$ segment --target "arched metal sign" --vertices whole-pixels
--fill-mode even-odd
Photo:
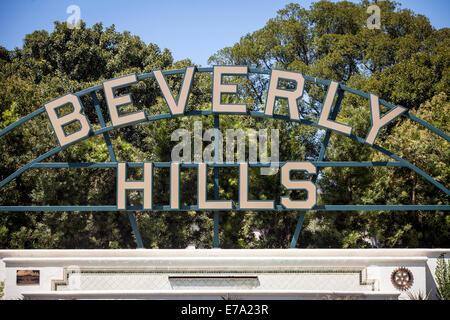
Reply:
[[[166,71],[156,70],[150,73],[141,75],[132,74],[108,80],[99,85],[74,93],[69,93],[45,104],[44,106],[7,127],[0,132],[0,137],[38,115],[46,112],[60,146],[41,155],[1,181],[0,188],[30,168],[115,168],[117,179],[117,200],[116,204],[97,206],[0,206],[0,211],[6,212],[19,211],[127,211],[139,246],[143,247],[132,211],[145,210],[172,211],[195,210],[215,211],[214,220],[214,246],[218,248],[218,212],[226,210],[238,211],[243,210],[297,210],[302,211],[290,246],[295,248],[306,210],[327,211],[376,211],[380,210],[403,211],[425,210],[429,211],[450,210],[450,205],[316,205],[317,192],[315,184],[320,168],[329,167],[406,167],[418,174],[449,197],[450,192],[446,187],[412,164],[382,147],[375,144],[376,137],[381,129],[399,117],[404,116],[424,126],[447,141],[450,141],[450,136],[411,114],[404,107],[392,105],[374,95],[355,90],[337,82],[310,77],[295,72],[279,70],[264,70],[239,66],[215,66],[206,68],[189,67],[185,69]],[[152,162],[132,163],[118,162],[112,147],[109,131],[127,125],[176,117],[210,115],[214,116],[214,131],[218,133],[221,114],[231,114],[270,118],[303,124],[326,130],[318,159],[312,162],[300,162],[296,161],[275,163],[281,170],[280,183],[289,190],[302,189],[307,191],[307,199],[302,201],[281,197],[279,205],[273,200],[248,200],[248,168],[273,166],[273,163],[225,163],[217,161],[206,163]],[[129,95],[116,96],[114,89],[126,87],[148,78],[154,78],[158,84],[169,109],[169,113],[148,116],[143,111],[122,115],[118,112],[118,107],[132,102]],[[222,94],[236,94],[236,85],[222,84],[223,76],[246,76],[250,74],[263,74],[270,75],[270,79],[264,111],[249,111],[245,104],[223,104]],[[347,162],[323,161],[332,131],[362,143],[393,159],[389,162]],[[48,158],[71,145],[96,135],[103,135],[112,161],[105,163],[57,163],[43,162]],[[352,135],[352,126],[335,121],[345,92],[349,92],[368,99],[370,105],[372,125],[365,138]],[[317,123],[299,117],[297,101],[302,97],[306,81],[329,86]],[[211,110],[193,111],[185,111],[195,72],[202,73],[212,73],[213,85],[213,98]],[[179,206],[179,173],[181,167],[193,167],[198,169],[198,203],[186,206]],[[171,176],[171,192],[169,205],[158,206],[152,204],[152,176],[153,168],[170,168]],[[239,167],[239,203],[235,204],[232,200],[219,200],[219,167]],[[91,96],[101,128],[93,132],[88,117],[84,114],[80,96]],[[164,76],[182,73],[184,76],[177,101],[173,96]],[[126,203],[126,190],[144,190],[143,206],[131,206]],[[208,167],[214,167],[214,180],[215,200],[208,200],[206,194],[206,175]],[[142,167],[145,177],[140,181],[127,181],[126,176],[126,167]],[[96,91],[103,91],[112,125],[106,126]],[[289,116],[274,113],[275,100],[282,98],[287,102]],[[304,171],[312,175],[312,179],[303,181],[291,180],[290,174],[291,170]],[[77,121],[81,130],[68,134],[64,131],[64,127]],[[71,113],[59,116],[56,110],[68,104],[74,106]],[[279,87],[279,81],[289,81],[295,84],[294,90]],[[380,105],[388,107],[390,111],[381,117]],[[220,148],[216,142],[215,149]]]

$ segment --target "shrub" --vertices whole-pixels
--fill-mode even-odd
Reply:
[[[436,268],[435,273],[436,280],[438,285],[438,292],[440,299],[445,300],[450,300],[450,261],[446,261],[445,257],[444,259],[444,254],[441,254],[438,259]]]

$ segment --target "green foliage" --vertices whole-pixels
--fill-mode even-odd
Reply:
[[[287,5],[261,29],[243,36],[237,44],[219,50],[208,62],[222,64],[243,64],[297,71],[312,76],[346,82],[347,86],[363,91],[376,93],[384,100],[401,105],[443,131],[448,131],[449,61],[449,29],[434,30],[426,17],[398,7],[394,1],[375,1],[381,10],[381,30],[370,30],[364,25],[368,16],[364,9],[375,2],[333,2],[324,0],[313,3],[309,9],[294,3]],[[450,221],[448,212],[329,212],[307,214],[299,241],[301,247],[447,247],[449,243]],[[447,196],[406,168],[325,168],[317,182],[323,192],[319,199],[319,204],[448,204]],[[382,129],[376,143],[399,155],[426,172],[445,186],[449,186],[450,150],[447,142],[426,129],[406,120]],[[340,135],[332,134],[325,160],[338,161],[390,161],[387,157]],[[365,137],[371,124],[368,100],[346,93],[337,121],[352,125],[354,134]],[[299,110],[302,117],[315,121],[320,111],[326,87],[310,84],[306,90],[311,99],[300,101]],[[257,102],[263,98],[268,84],[268,78],[255,76],[251,85],[243,79],[240,84],[243,90]],[[315,153],[322,136],[317,135],[312,139],[315,143]],[[307,154],[313,159],[317,157],[317,153]]]
[[[309,10],[294,2],[282,9],[260,29],[244,35],[235,45],[221,49],[210,58],[210,63],[243,65],[291,70],[317,77],[345,82],[347,86],[363,91],[376,93],[384,100],[403,105],[412,113],[448,133],[450,108],[449,29],[434,30],[426,17],[398,7],[394,1],[376,1],[382,12],[381,30],[370,30],[365,27],[367,16],[365,8],[373,2],[334,2],[323,0],[312,4]],[[171,52],[152,43],[146,44],[138,37],[98,23],[89,28],[84,22],[79,29],[68,29],[65,23],[56,22],[53,32],[37,31],[25,36],[23,47],[10,51],[0,46],[0,130],[58,96],[97,85],[107,79],[130,73],[142,74],[157,69],[178,69],[195,64],[188,59],[174,62]],[[298,247],[449,247],[450,215],[446,212],[326,212],[307,212]],[[17,212],[0,214],[0,248],[131,248],[136,247],[127,214],[119,212],[80,212],[40,213]],[[327,168],[320,173],[317,183],[320,188],[318,204],[447,204],[448,198],[427,182],[405,168]],[[25,172],[2,188],[0,203],[6,205],[106,205],[115,202],[115,179],[113,169],[33,169]],[[280,212],[248,211],[220,213],[220,247],[225,248],[285,248],[289,246],[300,212]],[[450,150],[447,142],[407,119],[394,123],[381,131],[376,143],[401,156],[426,172],[445,186],[449,186]],[[193,122],[201,119],[204,130],[213,127],[213,117],[179,117],[120,128],[109,133],[118,161],[171,161],[171,151],[176,142],[169,141],[172,132],[181,127],[193,132]],[[213,212],[138,212],[136,218],[145,246],[149,248],[184,248],[190,244],[200,248],[212,248]],[[223,115],[220,121],[221,131],[228,129],[278,129],[280,134],[280,161],[318,159],[323,132],[312,127],[271,119]],[[0,179],[3,179],[27,163],[58,145],[47,117],[41,115],[0,138]],[[149,115],[168,113],[167,106],[155,81],[149,78],[127,89],[134,103],[120,108],[122,113],[143,110]],[[238,94],[224,97],[225,103],[246,103],[250,110],[263,111],[268,81],[264,74],[226,79],[238,85]],[[48,159],[52,162],[110,162],[108,149],[101,135],[69,147]],[[332,134],[325,160],[338,161],[387,161],[386,157],[343,136]],[[343,100],[337,121],[353,125],[355,134],[364,138],[370,126],[369,105],[366,100],[348,93]],[[263,176],[250,169],[250,198],[277,199],[287,192],[279,185],[279,175]],[[204,110],[211,107],[211,77],[204,72],[195,76],[187,110]],[[327,87],[307,84],[305,98],[298,105],[301,118],[316,122]],[[182,170],[181,205],[195,204],[197,175],[195,170]],[[220,170],[220,198],[237,200],[238,174],[232,170]],[[169,182],[167,171],[155,170],[154,201],[159,204],[167,204],[169,199]],[[95,130],[100,126],[91,97],[82,97],[85,112]],[[180,88],[182,75],[167,76],[168,84],[176,95]],[[97,91],[101,109],[108,123],[104,95]],[[286,102],[277,102],[275,113],[287,114]],[[142,194],[136,192],[129,195],[131,203],[142,203]],[[130,170],[130,178],[139,179],[143,172]],[[213,198],[213,183],[208,181],[208,197]]]
[[[439,258],[437,260],[437,264],[435,272],[436,281],[438,285],[438,291],[439,297],[443,300],[450,300],[450,261],[446,260],[444,256],[444,254],[441,254]]]
[[[2,299],[4,295],[4,282],[2,282],[4,281],[0,282],[0,299]]]

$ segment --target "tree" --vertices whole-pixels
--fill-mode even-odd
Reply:
[[[235,45],[221,49],[210,58],[209,63],[244,65],[261,68],[278,68],[300,72],[311,76],[339,81],[358,90],[375,93],[382,99],[408,108],[410,112],[446,132],[449,126],[449,29],[434,30],[426,17],[416,14],[392,1],[376,1],[382,12],[381,30],[369,30],[365,25],[367,18],[365,8],[374,2],[364,0],[357,4],[345,1],[335,3],[324,0],[313,3],[308,10],[293,2],[282,9],[259,30],[245,35]],[[0,47],[0,130],[58,96],[97,85],[107,79],[131,73],[143,74],[156,70],[182,69],[195,63],[188,59],[174,62],[170,51],[151,43],[147,44],[128,32],[118,33],[113,26],[105,28],[100,22],[89,28],[82,22],[79,29],[69,29],[65,23],[56,22],[53,32],[36,31],[25,37],[23,47],[10,51]],[[300,247],[427,247],[448,246],[450,220],[448,212],[375,212],[308,212],[299,241]],[[5,213],[0,216],[0,248],[135,248],[127,215],[122,212],[95,213],[90,212],[38,213]],[[447,204],[448,198],[406,168],[328,168],[321,171],[317,183],[320,189],[319,204]],[[114,173],[108,169],[33,169],[25,172],[1,189],[0,203],[7,205],[111,204],[115,202]],[[220,213],[220,243],[222,248],[286,248],[291,241],[300,211],[280,212],[245,211]],[[118,161],[170,161],[171,150],[177,142],[168,141],[172,132],[181,127],[192,131],[195,120],[201,120],[204,129],[213,128],[213,117],[185,117],[146,122],[109,132]],[[213,212],[160,212],[136,212],[136,217],[145,246],[151,248],[184,248],[191,243],[200,248],[212,248]],[[382,129],[376,143],[398,154],[428,173],[445,186],[449,184],[449,143],[404,118]],[[225,115],[221,117],[220,129],[278,129],[280,137],[280,161],[297,160],[314,161],[318,157],[324,132],[313,127],[272,119]],[[3,179],[33,159],[59,145],[48,121],[44,113],[0,138],[0,178]],[[246,103],[251,111],[263,111],[268,84],[267,75],[254,74],[248,77],[228,77],[226,82],[238,84],[238,94],[224,97],[225,103]],[[168,113],[167,106],[155,81],[148,78],[126,89],[132,95],[133,104],[122,107],[123,113],[144,110],[149,115]],[[67,148],[51,157],[51,162],[110,162],[110,155],[102,136],[96,136]],[[345,137],[332,133],[325,160],[338,161],[387,161],[386,157]],[[366,99],[347,93],[344,97],[337,121],[352,124],[356,135],[364,137],[370,126],[369,105]],[[277,199],[288,192],[279,185],[279,174],[265,177],[250,169],[250,199]],[[327,87],[319,84],[307,84],[305,98],[298,105],[301,118],[317,122]],[[211,108],[211,80],[208,74],[196,73],[187,110],[202,110]],[[220,198],[238,200],[238,176],[236,170],[220,169]],[[195,204],[197,174],[194,169],[182,169],[182,205]],[[167,169],[157,169],[155,175],[154,201],[161,205],[169,202],[169,181]],[[101,127],[91,96],[81,98],[86,113],[95,130]],[[167,76],[168,85],[176,95],[180,88],[182,75]],[[108,123],[105,98],[99,90],[97,94],[103,115]],[[288,115],[286,102],[279,101],[275,113]],[[143,195],[133,191],[129,196],[131,202],[140,204]],[[140,179],[143,170],[130,170],[130,178]],[[208,198],[213,199],[213,182],[208,180]],[[302,197],[302,192],[294,192],[291,196]]]
[[[448,28],[437,30],[431,26],[428,19],[407,9],[400,9],[398,4],[392,1],[362,1],[357,4],[345,1],[335,3],[323,0],[312,4],[309,10],[293,3],[278,11],[277,16],[269,20],[263,28],[245,35],[234,45],[220,50],[210,58],[209,63],[228,64],[243,64],[266,68],[278,68],[296,71],[311,76],[339,81],[355,89],[376,94],[382,99],[405,107],[430,121],[435,126],[445,131],[448,126],[448,120],[441,118],[433,121],[421,109],[433,108],[431,113],[444,114],[449,81]],[[448,213],[410,212],[405,213],[381,212],[368,213],[360,212],[329,212],[325,213],[308,213],[304,223],[305,228],[300,237],[300,246],[324,247],[362,247],[373,246],[428,247],[448,245],[449,219]],[[448,203],[448,197],[414,175],[409,169],[328,168],[323,170],[318,183],[322,192],[319,201],[323,204],[439,204]],[[444,184],[448,185],[447,171],[449,166],[448,145],[425,129],[416,129],[415,134],[422,137],[426,132],[427,140],[420,140],[422,154],[434,152],[436,156],[423,158],[419,161],[410,161]],[[325,160],[340,161],[368,161],[387,160],[375,151],[343,136],[332,134]],[[339,122],[352,124],[356,135],[364,137],[370,128],[369,105],[367,100],[347,93],[343,100],[338,118]],[[415,140],[411,140],[411,123],[402,121],[398,129],[393,124],[382,130],[376,143],[388,149],[393,148],[408,160],[408,147],[415,148]],[[309,99],[305,99],[298,105],[301,116],[315,122],[321,109],[326,86],[310,85],[305,88]],[[268,77],[253,78],[253,84],[241,83],[245,93],[254,97],[254,101],[261,101],[268,84]],[[368,17],[364,9],[372,4],[378,5],[381,10],[381,30],[370,30],[364,26]],[[310,140],[316,142],[315,151],[323,136],[320,131]],[[399,189],[390,192],[388,187],[395,182]],[[402,194],[409,195],[402,198],[394,197]]]
[[[45,31],[37,31],[25,37],[23,48],[10,52],[0,47],[0,94],[2,102],[0,112],[2,129],[38,108],[43,103],[67,92],[74,92],[100,83],[106,79],[134,72],[143,73],[156,69],[165,69],[173,67],[181,67],[192,63],[188,60],[173,64],[173,60],[169,50],[161,51],[155,43],[147,45],[128,32],[118,33],[113,26],[104,29],[101,22],[88,29],[83,22],[79,29],[69,29],[65,23],[55,22],[55,29],[50,34]],[[127,216],[123,213],[62,212],[58,213],[5,213],[0,216],[0,247],[11,248],[98,248],[135,247]],[[25,172],[3,188],[0,198],[2,205],[49,205],[114,203],[114,175],[110,170],[96,169],[85,170],[75,169],[59,169],[55,170],[39,169]],[[57,146],[52,129],[43,114],[2,137],[0,148],[2,165],[0,175],[3,179],[36,157]],[[162,128],[153,124],[147,126],[143,132],[134,132],[128,129],[111,135],[116,155],[119,160],[136,161],[163,155],[165,142],[160,131],[158,138],[152,133]],[[104,140],[99,136],[74,145],[51,157],[50,162],[102,162],[111,161]],[[154,82],[142,82],[132,89],[134,104],[128,108],[143,108],[150,113],[161,111],[163,106],[159,90]],[[175,216],[153,214],[149,224],[161,227],[177,224],[180,230],[169,230],[165,238],[159,236],[150,242],[152,247],[158,246],[183,247],[186,231],[181,230],[185,224],[167,222]],[[100,127],[97,116],[90,97],[84,97],[82,101],[86,107],[85,111],[95,130]],[[98,95],[103,113],[107,114],[103,95]],[[154,230],[141,230],[145,239]],[[175,234],[185,235],[172,243]],[[145,220],[148,215],[140,214],[137,220]]]

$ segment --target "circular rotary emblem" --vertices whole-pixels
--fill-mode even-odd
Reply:
[[[404,267],[401,267],[394,270],[391,275],[391,281],[395,288],[399,289],[400,290],[405,290],[409,289],[412,285],[414,280],[412,272],[408,269]]]

